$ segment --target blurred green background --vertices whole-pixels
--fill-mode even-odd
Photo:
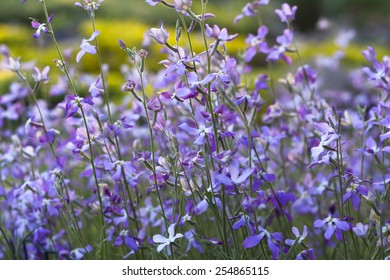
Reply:
[[[323,0],[290,0],[286,1],[272,0],[269,6],[262,8],[261,18],[270,29],[271,37],[279,35],[284,27],[277,19],[273,11],[284,2],[299,6],[295,23],[295,29],[299,31],[299,46],[302,57],[309,60],[320,54],[329,56],[340,47],[334,43],[335,34],[349,28],[353,28],[357,35],[348,47],[344,62],[352,66],[361,65],[365,63],[360,51],[370,44],[375,45],[379,55],[383,55],[390,40],[388,13],[390,9],[390,1],[384,0],[339,0],[335,1]],[[118,47],[117,39],[122,38],[129,47],[135,46],[141,48],[144,35],[149,28],[158,26],[163,21],[172,35],[177,17],[171,10],[161,5],[151,7],[142,0],[105,0],[97,12],[97,29],[101,31],[99,40],[103,55],[103,61],[109,64],[112,72],[110,76],[112,86],[116,88],[123,80],[119,73],[120,65],[127,61],[124,54]],[[14,57],[21,56],[23,62],[33,60],[41,68],[46,65],[54,66],[53,59],[57,58],[56,52],[51,46],[50,36],[42,36],[37,40],[32,37],[34,31],[31,27],[29,17],[44,21],[41,5],[35,0],[28,0],[23,6],[20,0],[0,0],[0,44],[6,44]],[[89,38],[92,29],[87,14],[78,7],[74,6],[74,0],[46,0],[49,11],[55,15],[52,23],[63,50],[69,48],[74,50],[71,56],[73,62],[82,38]],[[247,1],[242,0],[209,0],[208,7],[208,12],[214,13],[217,17],[208,21],[223,27],[227,27],[230,33],[239,33],[240,37],[228,44],[228,48],[231,53],[243,52],[245,36],[249,33],[255,33],[258,27],[258,20],[251,18],[245,18],[236,25],[232,24],[234,17],[239,14]],[[97,72],[96,58],[86,55],[78,67],[86,71]],[[156,70],[157,62],[164,57],[159,54],[159,46],[152,44],[149,61],[149,68]],[[10,81],[12,73],[8,73],[0,71],[0,84],[1,90]],[[319,30],[315,27],[319,21],[330,24],[326,30]],[[193,10],[200,13],[200,0],[193,0],[194,5]],[[202,44],[194,46],[196,50],[201,51]],[[259,63],[258,67],[264,66]]]

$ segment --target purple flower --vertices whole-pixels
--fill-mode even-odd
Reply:
[[[163,0],[146,0],[146,3],[152,6],[155,6]]]
[[[138,249],[138,245],[139,241],[134,237],[131,235],[130,234],[128,230],[122,230],[119,234],[114,243],[113,242],[113,246],[119,246],[123,244],[135,251],[139,250]]]
[[[280,247],[279,249],[280,244],[283,240],[283,236],[281,233],[277,232],[271,233],[261,227],[259,227],[259,234],[252,235],[247,237],[243,242],[242,246],[246,249],[248,249],[258,245],[265,237],[267,238],[267,242],[268,246],[271,251],[273,259],[277,259],[280,253]]]
[[[274,46],[269,52],[269,53],[266,59],[268,61],[277,61],[281,59],[285,60],[286,64],[291,64],[291,58],[290,58],[284,54],[287,50],[287,49],[292,43],[294,35],[293,31],[289,30],[290,29],[285,29],[283,33],[283,35],[277,37],[276,40],[279,45]]]
[[[294,228],[293,226],[292,231],[296,238],[295,240],[290,239],[286,239],[284,243],[290,246],[293,246],[294,242],[295,243],[297,239],[299,244],[307,237],[308,233],[307,226],[305,225],[303,229],[302,236],[299,231],[295,226]]]
[[[297,255],[296,260],[316,260],[316,257],[314,253],[314,249],[313,248],[309,248],[311,249],[305,250],[301,252]]]
[[[269,2],[269,0],[256,0],[251,3],[247,3],[242,10],[242,13],[236,16],[234,20],[234,24],[237,24],[239,20],[240,20],[245,17],[254,17],[257,15],[257,11],[256,8],[261,5],[267,5]]]
[[[95,82],[91,84],[89,88],[89,92],[91,93],[91,96],[95,98],[101,96],[102,93],[104,93],[103,83],[100,75],[99,75]]]
[[[390,116],[386,116],[385,118],[380,121],[380,124],[388,129],[390,129],[390,120]],[[385,140],[390,138],[390,130],[389,131],[380,135],[380,140],[381,142],[385,141]]]
[[[90,44],[89,42],[93,41],[100,33],[99,31],[94,31],[89,39],[83,39],[81,44],[80,47],[81,49],[77,55],[76,60],[77,63],[79,63],[82,57],[87,53],[92,54],[96,54],[96,47]]]
[[[75,2],[75,4],[74,5],[84,9],[86,11],[91,15],[94,16],[94,12],[99,8],[101,4],[104,0],[97,0],[99,1],[93,0],[83,0],[84,3],[83,4],[79,2]]]
[[[38,23],[40,22],[35,19],[32,19],[31,24],[33,28],[37,29],[34,35],[32,36],[35,38],[39,38],[41,32],[48,33],[49,31],[48,25],[51,21],[54,15],[55,14],[51,14],[49,18],[47,23]]]
[[[211,136],[213,131],[212,126],[207,126],[207,121],[201,111],[201,107],[199,105],[195,110],[195,119],[198,125],[198,128],[196,128],[189,126],[186,122],[178,126],[189,134],[197,137],[194,142],[195,145],[203,145],[206,141],[207,134]]]
[[[163,106],[161,100],[156,96],[155,96],[151,98],[147,104],[147,109],[152,111],[154,112],[158,112],[162,110],[163,108]]]
[[[112,124],[108,125],[108,128],[113,132],[114,136],[115,137],[116,137],[123,132],[123,129],[128,129],[133,127],[133,125],[131,121],[126,117],[122,117],[122,118],[116,121]]]
[[[368,230],[369,229],[369,225],[363,225],[363,224],[359,222],[360,223],[357,223],[355,227],[352,228],[352,230],[357,236],[361,238],[365,238]]]
[[[362,53],[368,62],[372,62],[372,61],[376,60],[376,53],[375,49],[370,46],[368,46],[367,50],[362,51]]]
[[[29,118],[26,123],[25,126],[25,133],[29,136],[40,141],[42,143],[53,143],[56,135],[56,131],[52,129],[47,130],[45,134],[45,132],[43,128],[43,124],[35,121],[35,116]]]
[[[34,67],[33,71],[33,75],[32,75],[35,82],[38,82],[47,83],[49,80],[48,76],[47,76],[50,69],[50,67],[49,66],[45,66],[41,73],[37,67]]]
[[[375,140],[371,137],[371,136],[367,138],[365,142],[365,146],[364,151],[368,154],[370,154],[376,156],[378,153],[383,152],[390,153],[390,146],[384,147],[382,149],[382,144],[383,144],[382,140],[380,141],[378,145]],[[381,136],[382,136],[383,139],[383,133]]]
[[[250,224],[250,218],[249,216],[244,214],[240,214],[238,217],[238,220],[232,225],[232,229],[234,230],[238,230],[238,229]]]
[[[275,12],[279,17],[282,22],[284,22],[288,23],[294,20],[295,19],[295,15],[297,8],[297,6],[293,6],[292,9],[289,4],[285,3],[283,3],[281,8],[283,9],[279,10],[281,9],[276,9]]]
[[[310,84],[314,84],[317,79],[317,72],[312,69],[309,65],[304,65],[303,67],[299,67],[297,72],[295,76],[294,83],[296,85],[302,82],[307,80]]]
[[[199,215],[207,211],[209,204],[209,203],[206,198],[204,199],[197,204],[194,209],[194,213],[195,215]]]
[[[184,233],[184,237],[185,237],[188,243],[187,244],[186,253],[188,253],[189,252],[191,248],[195,248],[199,253],[203,253],[204,251],[202,247],[199,243],[195,238],[195,230],[192,229]]]
[[[340,218],[334,218],[330,215],[328,215],[328,217],[322,220],[319,219],[314,222],[313,226],[316,228],[325,228],[325,232],[324,236],[326,240],[330,240],[334,233],[335,233],[337,239],[341,241],[343,240],[342,235],[342,231],[347,231],[350,229],[348,223],[339,219]]]
[[[258,52],[263,53],[265,54],[269,52],[268,44],[265,40],[265,38],[268,33],[268,28],[263,25],[258,28],[257,36],[252,35],[254,34],[249,34],[245,41],[246,44],[250,46],[245,49],[245,61],[249,63]]]
[[[70,96],[68,96],[67,99],[65,110],[65,117],[68,118],[76,114],[77,113],[79,108],[85,104],[93,105],[94,104],[91,99],[92,98],[86,97],[84,98],[74,95]]]
[[[358,195],[362,195],[367,196],[368,194],[368,189],[364,185],[356,184],[352,183],[351,186],[346,189],[346,192],[343,197],[343,203],[344,203],[349,199],[352,204],[354,209],[357,211],[360,203],[360,196]]]
[[[220,41],[221,42],[225,42],[230,41],[237,37],[238,35],[239,34],[230,35],[229,36],[226,28],[224,28],[220,29],[217,25],[213,25],[213,27],[210,27],[207,23],[206,26],[206,34],[211,38],[213,38]]]
[[[160,28],[151,28],[150,33],[149,31],[149,36],[153,38],[157,43],[162,44],[167,44],[168,36],[169,38],[169,33],[165,30],[164,25],[162,22]]]
[[[383,80],[387,82],[387,81],[386,77],[389,71],[389,67],[383,63],[378,62],[377,60],[373,60],[372,63],[372,65],[374,69],[374,71],[367,67],[362,68],[362,71],[367,75],[370,80],[379,81],[383,81]]]
[[[173,0],[173,4],[177,12],[186,13],[187,10],[191,8],[192,4],[192,0]]]

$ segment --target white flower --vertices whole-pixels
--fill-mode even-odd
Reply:
[[[183,236],[183,234],[179,233],[175,235],[174,229],[176,224],[173,224],[169,226],[168,230],[168,234],[169,234],[168,238],[160,234],[157,234],[153,236],[153,241],[156,243],[160,243],[162,244],[158,245],[157,250],[159,253],[165,247],[169,245],[175,241],[176,239],[184,237]]]

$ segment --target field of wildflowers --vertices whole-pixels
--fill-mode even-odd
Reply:
[[[132,45],[131,30],[123,30],[123,38],[110,38],[122,52],[120,72],[122,88],[111,86],[108,78],[111,68],[103,59],[103,49],[99,45],[102,34],[96,21],[103,0],[83,0],[74,4],[89,18],[90,33],[73,52],[62,46],[53,27],[56,18],[44,0],[27,0],[41,9],[41,18],[31,18],[31,34],[36,39],[50,41],[56,51],[45,54],[53,61],[50,65],[38,65],[17,56],[4,44],[0,45],[1,71],[13,74],[12,81],[0,98],[0,259],[296,259],[303,260],[326,259],[390,259],[390,114],[390,57],[377,55],[374,47],[368,46],[360,52],[366,64],[354,69],[343,69],[340,64],[351,36],[348,32],[338,40],[339,48],[331,57],[318,57],[310,66],[301,54],[293,23],[300,7],[284,3],[271,14],[280,24],[277,36],[272,35],[262,15],[270,0],[242,1],[242,8],[231,21],[238,25],[244,18],[259,26],[256,33],[246,35],[234,33],[209,21],[224,15],[208,13],[208,0],[197,0],[201,5],[193,6],[192,0],[145,0],[151,10],[162,5],[176,20],[176,28],[167,30],[163,22],[149,29],[141,45]],[[239,39],[246,43],[238,53],[229,52],[229,43]],[[87,59],[96,61],[96,69],[87,72],[82,66]],[[277,78],[274,69],[278,65],[284,65],[285,74]],[[163,60],[150,62],[151,53],[157,51]],[[332,78],[332,73],[342,80],[343,89]]]

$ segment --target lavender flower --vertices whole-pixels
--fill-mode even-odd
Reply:
[[[296,238],[297,239],[296,240],[289,239],[286,239],[285,242],[287,245],[292,246],[296,241],[297,240],[298,244],[299,244],[307,237],[308,233],[307,226],[304,226],[303,230],[302,235],[300,234],[299,230],[295,227],[292,228],[292,231]]]
[[[271,251],[273,259],[277,259],[280,253],[279,243],[283,241],[283,236],[281,233],[277,232],[271,233],[261,227],[259,227],[259,234],[252,235],[247,237],[243,242],[242,246],[246,249],[248,249],[258,245],[265,237],[267,238],[267,242],[268,246]]]
[[[339,219],[340,218],[334,218],[330,215],[328,215],[328,217],[322,220],[319,219],[314,222],[314,227],[317,228],[325,228],[325,232],[324,236],[326,240],[330,240],[334,233],[335,233],[337,239],[341,241],[343,239],[342,235],[342,231],[348,231],[350,228],[348,223]]]
[[[275,12],[279,17],[282,22],[290,23],[291,22],[295,19],[295,15],[297,8],[297,6],[293,6],[292,9],[289,4],[285,3],[283,3],[281,8],[283,9],[279,10],[281,9],[276,9]]]
[[[175,236],[175,228],[176,224],[171,224],[168,228],[168,238],[165,237],[165,236],[158,234],[154,235],[153,238],[153,242],[162,244],[158,245],[157,250],[158,252],[162,251],[165,247],[170,245],[170,244],[174,243],[176,239],[184,237],[183,236],[183,234],[179,233],[178,232]]]
[[[35,19],[32,19],[31,24],[33,28],[37,29],[33,37],[37,39],[40,36],[41,32],[48,33],[49,31],[48,24],[51,22],[54,15],[55,14],[51,14],[49,18],[47,23],[39,23],[39,21]]]
[[[160,28],[151,28],[150,33],[149,31],[149,36],[153,38],[158,44],[166,44],[169,36],[169,33],[165,30],[164,25],[165,24],[161,23]]]
[[[352,228],[352,230],[357,236],[361,238],[365,238],[368,230],[369,229],[369,225],[363,225],[363,224],[359,222],[360,223],[357,223],[355,227]]]
[[[78,53],[76,57],[76,62],[79,63],[81,59],[86,53],[95,54],[96,54],[96,47],[90,44],[89,42],[93,41],[100,33],[99,31],[94,31],[89,39],[83,39],[81,44],[80,46],[81,50]]]

